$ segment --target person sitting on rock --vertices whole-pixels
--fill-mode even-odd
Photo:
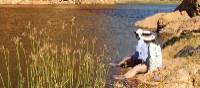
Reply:
[[[160,45],[157,43],[156,42],[155,38],[154,40],[152,40],[149,44],[149,68],[148,69],[150,72],[159,71],[162,66],[162,54]]]
[[[123,68],[128,67],[134,67],[128,71],[128,72],[123,75],[117,75],[113,77],[116,79],[122,79],[134,77],[137,73],[143,73],[147,72],[148,65],[147,60],[149,51],[148,53],[148,44],[144,41],[150,41],[156,38],[155,37],[150,31],[143,31],[142,29],[138,29],[135,33],[137,40],[138,38],[138,43],[136,47],[136,52],[134,52],[134,54],[130,57],[125,57],[120,63],[116,64],[111,63],[110,65],[112,66],[125,67]],[[147,36],[144,36],[145,35]]]
[[[154,81],[160,81],[160,76],[159,78],[160,70],[161,66],[162,68],[162,55],[161,48],[159,44],[160,43],[157,43],[155,39],[153,40],[148,43],[149,47],[149,51],[148,66],[148,73],[151,73],[149,74],[153,73],[153,77]]]

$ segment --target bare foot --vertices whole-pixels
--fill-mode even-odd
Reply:
[[[124,75],[114,75],[113,78],[116,79],[126,79]]]
[[[115,67],[119,67],[119,64],[113,63],[109,63],[109,65]]]

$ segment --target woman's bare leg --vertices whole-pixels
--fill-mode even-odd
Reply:
[[[147,66],[144,64],[140,64],[138,65],[137,65],[133,68],[123,75],[119,75],[114,78],[117,79],[122,79],[134,77],[135,75],[139,73],[143,73],[147,71]]]
[[[110,63],[111,66],[119,66],[123,64],[129,60],[130,59],[132,58],[130,57],[126,57],[124,58],[123,59],[123,60],[116,64],[114,63]]]
[[[143,73],[147,71],[147,66],[144,64],[138,64],[140,65],[136,65],[133,69],[129,70],[125,75],[124,73],[125,78],[129,78],[133,77],[137,74],[139,73]]]
[[[124,58],[123,59],[120,63],[119,61],[119,65],[123,64],[132,58],[130,57],[126,57]]]

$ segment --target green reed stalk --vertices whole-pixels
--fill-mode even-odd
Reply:
[[[0,72],[0,77],[4,88],[6,88],[4,82],[3,78]]]
[[[29,64],[29,59],[27,59],[26,62],[27,70],[26,68],[27,78],[27,87],[30,88],[30,84],[29,71],[29,67],[31,67],[27,64]],[[25,57],[26,58],[27,58],[26,53],[26,51],[22,45],[22,47],[23,53]]]
[[[16,48],[17,55],[17,59],[18,63],[17,62],[18,72],[18,88],[22,88],[23,86],[23,79],[21,71],[21,67],[20,58],[19,47],[19,43],[17,43]]]
[[[4,58],[6,62],[7,76],[7,88],[13,87],[11,85],[10,75],[9,62],[9,51],[3,47]]]
[[[30,41],[31,45],[30,57],[26,57],[26,50],[22,47],[19,47],[18,43],[17,45],[16,43],[16,49],[18,73],[18,88],[22,87],[25,83],[23,78],[21,64],[19,59],[23,57],[20,51],[22,49],[25,56],[27,59],[26,63],[28,67],[27,68],[26,70],[27,74],[27,84],[26,82],[28,88],[65,88],[63,87],[72,88],[100,88],[104,87],[105,83],[105,76],[107,73],[107,66],[105,66],[105,61],[107,61],[104,50],[98,51],[98,53],[95,53],[96,49],[95,50],[96,44],[96,39],[93,39],[92,42],[88,40],[83,36],[81,41],[79,41],[78,36],[79,29],[74,29],[74,27],[75,21],[72,21],[71,29],[69,35],[69,41],[67,45],[62,45],[60,50],[64,52],[59,52],[58,45],[54,44],[55,43],[50,42],[50,37],[46,36],[48,32],[44,32],[42,36],[37,36],[37,31],[31,31],[27,36],[31,35]],[[8,87],[11,87],[11,82],[9,83],[8,81]],[[8,69],[9,70],[9,60],[7,64]],[[8,71],[8,76],[10,76],[9,71]]]

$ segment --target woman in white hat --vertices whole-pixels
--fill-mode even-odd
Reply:
[[[142,29],[138,29],[135,33],[138,40],[138,43],[136,47],[136,52],[134,52],[134,53],[131,57],[127,57],[122,60],[119,64],[109,64],[113,66],[126,67],[133,67],[133,68],[123,75],[117,75],[113,78],[118,79],[122,79],[134,77],[137,73],[143,73],[147,72],[148,65],[147,60],[149,52],[148,51],[148,44],[144,42],[146,41],[150,41],[155,39],[155,36],[149,31],[143,31]]]

